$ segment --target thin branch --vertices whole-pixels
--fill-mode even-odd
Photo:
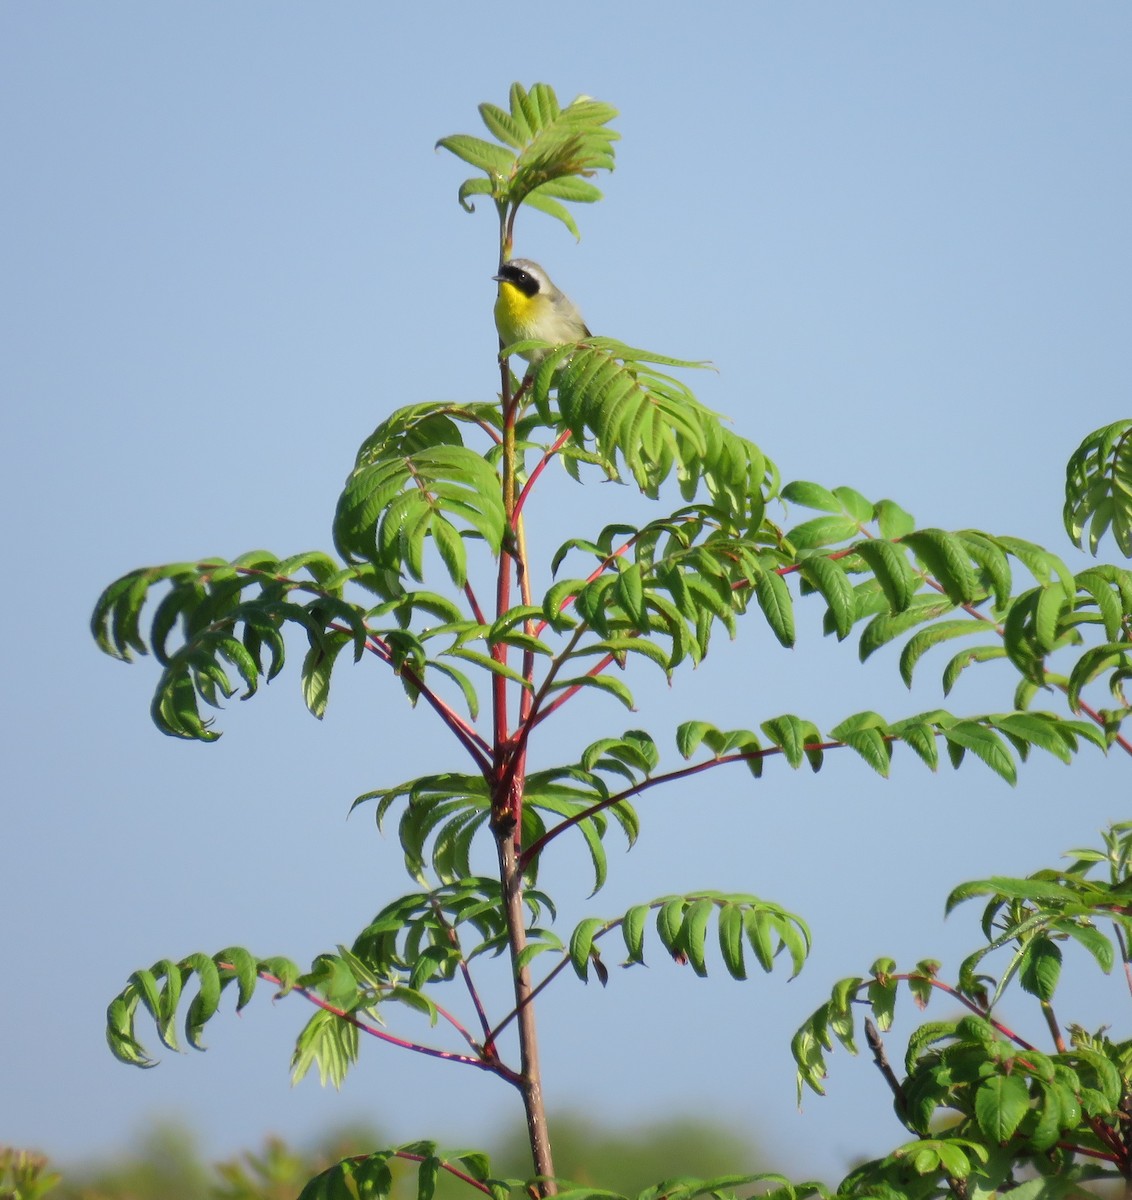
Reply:
[[[546,449],[540,460],[533,469],[525,484],[524,484],[516,501],[513,517],[516,522],[521,514],[530,493],[536,481],[549,463],[571,436],[571,431],[567,429],[563,431],[550,447]]]
[[[300,985],[292,985],[289,990],[299,994],[316,1006],[353,1025],[361,1031],[382,1041],[423,1055],[474,1067],[494,1074],[519,1087],[519,1076],[497,1060],[490,1061],[486,1059],[444,1050],[397,1037],[365,1022],[346,1010],[331,1004],[312,990]],[[265,971],[258,971],[258,976],[265,981],[281,987],[287,986],[280,977]]]
[[[1129,948],[1122,928],[1114,922],[1113,927],[1116,940],[1121,952],[1126,983],[1132,995],[1132,964],[1129,960]]]
[[[490,747],[484,738],[453,709],[426,685],[420,675],[408,664],[395,665],[392,652],[384,641],[374,634],[368,634],[366,648],[383,662],[405,678],[433,709],[470,754],[480,770],[487,776],[490,768]],[[334,623],[327,628],[347,633],[351,632],[348,628]]]
[[[748,751],[722,756],[648,778],[601,801],[596,802],[548,830],[532,844],[524,849],[520,858],[520,866],[523,871],[546,845],[568,829],[616,804],[640,794],[656,786],[693,776],[708,770],[733,763],[746,762],[784,753],[780,747],[775,746],[753,751]],[[834,742],[807,744],[802,748],[807,751],[825,750],[843,747],[846,743]]]
[[[1077,707],[1100,727],[1104,728],[1106,723],[1100,713],[1078,697]],[[1127,753],[1132,756],[1132,742],[1121,734],[1117,733],[1113,740],[1113,744],[1117,745]],[[1057,684],[1060,690],[1067,692],[1068,688],[1064,685]]]
[[[470,584],[466,582],[464,586],[464,595],[468,602],[473,615],[480,625],[486,625],[487,622],[477,598]]]
[[[524,1000],[518,1004],[492,1029],[488,1039],[489,1043],[495,1042],[508,1025],[518,1017],[523,1007],[532,1003],[539,994],[570,964],[569,956],[564,956],[560,961],[527,995]]]
[[[999,637],[1004,637],[1004,628],[972,604],[963,602],[959,607],[970,616],[983,623],[991,626]],[[1101,728],[1105,728],[1106,723],[1100,713],[1079,697],[1076,707]],[[916,572],[928,586],[940,593],[946,595],[946,588],[924,571]],[[1113,744],[1118,746],[1128,754],[1132,756],[1132,741],[1118,732],[1113,739]],[[777,574],[784,577],[801,569],[801,562],[775,569]],[[853,554],[853,547],[827,555],[830,560],[836,560]],[[858,528],[867,540],[876,540],[875,535],[858,524]],[[732,585],[736,591],[750,586],[746,581],[740,581]],[[1068,685],[1059,683],[1052,684],[1064,694],[1068,694]]]
[[[627,552],[635,543],[635,536],[605,557],[596,569],[591,572],[582,583],[586,584],[592,582],[601,576],[616,560]],[[560,608],[565,609],[573,604],[576,599],[576,595],[569,595],[563,602]],[[539,636],[550,622],[543,620],[536,628],[536,636]]]
[[[482,1001],[471,975],[467,960],[464,956],[458,933],[446,916],[435,895],[430,898],[430,904],[436,919],[445,930],[450,944],[460,955],[459,966],[465,986],[478,1017],[484,1036],[483,1052],[491,1056],[495,1055],[494,1040]],[[474,1049],[480,1049],[468,1031],[461,1026],[462,1032]]]
[[[576,684],[567,688],[561,693],[546,707],[533,716],[529,724],[533,727],[543,721],[580,691],[584,685]],[[585,673],[586,677],[596,677],[615,661],[615,655],[607,654]]]
[[[520,599],[523,606],[532,607],[532,600],[524,520],[519,515],[514,522],[516,540],[518,581],[520,586]],[[518,724],[523,729],[532,710],[534,698],[535,655],[532,649],[523,648],[521,675],[529,686],[520,690]],[[522,738],[522,743],[515,748],[513,773],[522,774],[521,763],[525,753],[526,738]],[[524,622],[524,632],[528,635],[534,635],[535,623],[528,617]]]
[[[1038,1048],[1002,1022],[992,1016],[989,1010],[972,1000],[952,985],[931,976],[920,973],[912,972],[886,975],[886,979],[894,981],[907,981],[914,980],[926,983],[933,988],[943,992],[963,1005],[976,1015],[985,1020],[998,1032],[1023,1050],[1035,1052]]]
[[[1121,1161],[1118,1155],[1105,1152],[1065,1142],[1058,1142],[1057,1148],[1072,1153],[1099,1159],[1117,1164]]]
[[[460,1170],[444,1160],[439,1160],[439,1167],[461,1181],[479,1190],[490,1197],[494,1195],[491,1188],[485,1183]],[[393,1157],[422,1164],[426,1160],[425,1156],[415,1153],[397,1150],[393,1152]],[[354,1156],[353,1161],[365,1161],[365,1155]]]
[[[475,729],[434,693],[412,667],[404,664],[396,668],[391,650],[381,638],[367,630],[366,648],[409,681],[414,688],[436,712],[470,754],[479,769],[487,776],[490,768],[490,746]],[[254,576],[289,585],[294,589],[318,596],[337,599],[314,583],[294,579],[253,568],[237,567],[236,574]],[[337,622],[327,624],[328,629],[352,636],[354,630]],[[479,612],[474,596],[468,587],[466,594],[480,623],[486,624]]]
[[[1067,1047],[1056,1016],[1051,1005],[1045,1000],[1041,1000],[1040,1006],[1048,1027],[1057,1052],[1063,1054],[1067,1052]]]
[[[492,1031],[491,1039],[496,1039],[511,1021],[519,1015],[522,1007],[531,1003],[571,962],[568,953],[563,952],[563,957],[530,992],[522,1003],[505,1016]],[[611,920],[602,928],[594,933],[593,942],[623,925],[623,918],[616,918]]]
[[[865,1018],[866,1041],[873,1054],[875,1064],[893,1094],[901,1120],[910,1129],[907,1119],[907,1101],[903,1086],[896,1076],[888,1060],[885,1048],[877,1026],[870,1018]]]

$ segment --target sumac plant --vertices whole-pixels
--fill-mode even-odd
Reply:
[[[417,1142],[342,1161],[307,1184],[304,1199],[388,1194],[393,1159],[414,1161],[425,1200],[442,1172],[485,1194],[602,1194],[556,1177],[539,1065],[537,997],[573,976],[606,981],[609,959],[635,965],[658,949],[703,976],[712,944],[730,976],[802,968],[811,941],[803,918],[760,896],[707,890],[652,898],[556,932],[554,900],[537,886],[541,859],[572,844],[588,857],[597,889],[606,881],[608,833],[636,838],[640,795],[688,775],[741,771],[756,790],[785,768],[821,769],[851,754],[884,776],[895,753],[956,768],[982,764],[1009,782],[1034,748],[1067,761],[1083,748],[1125,751],[1132,575],[1118,566],[1094,565],[1075,575],[1056,555],[1027,541],[974,529],[920,528],[902,507],[846,487],[781,481],[772,460],[697,400],[686,380],[698,365],[590,336],[576,344],[484,347],[500,364],[499,394],[475,403],[417,403],[390,413],[360,447],[333,519],[334,553],[251,554],[137,569],[105,589],[92,620],[99,646],[121,660],[151,654],[160,670],[151,715],[164,734],[208,743],[218,736],[207,712],[279,675],[297,639],[304,651],[298,677],[310,712],[322,716],[333,671],[346,659],[373,669],[378,688],[400,687],[435,731],[437,772],[359,796],[398,835],[412,890],[387,902],[349,944],[320,953],[309,967],[233,945],[136,970],[107,1011],[110,1048],[125,1063],[149,1065],[138,1022],[151,1023],[165,1046],[196,1045],[228,989],[241,1010],[261,984],[314,1008],[294,1047],[293,1070],[339,1084],[367,1042],[377,1052],[426,1054],[491,1073],[521,1096],[533,1161],[530,1180],[495,1179],[486,1155]],[[1070,1189],[1091,1173],[1128,1178],[1131,1043],[1060,1025],[1051,1008],[1065,940],[1081,944],[1103,970],[1129,958],[1129,832],[1122,826],[1065,871],[965,885],[952,901],[984,896],[987,943],[946,988],[929,961],[904,971],[882,960],[864,978],[842,981],[794,1039],[802,1084],[820,1088],[825,1055],[836,1042],[852,1048],[857,1006],[871,1007],[869,1035],[911,1142],[844,1181],[846,1195],[984,1195],[1010,1186]],[[857,639],[861,659],[895,641],[905,682],[930,650],[951,647],[941,675],[944,697],[967,667],[1002,659],[1018,676],[1010,707],[976,714],[937,709],[893,718],[853,711],[828,730],[795,713],[758,713],[751,728],[723,728],[691,717],[677,728],[674,766],[646,730],[613,731],[553,766],[530,766],[561,755],[560,711],[611,697],[632,709],[631,683],[650,673],[673,684],[745,621],[764,622],[783,648],[795,645],[798,601],[823,606],[824,635]],[[550,87],[513,85],[507,107],[479,106],[489,138],[457,134],[438,143],[476,171],[457,194],[463,207],[495,205],[500,264],[510,258],[517,214],[532,208],[577,230],[571,206],[601,198],[592,178],[614,166],[613,108],[584,96],[562,108]],[[1132,464],[1128,423],[1095,433],[1070,462],[1065,516],[1070,535],[1094,549],[1109,530],[1128,552]],[[619,521],[548,548],[525,519],[529,500],[552,466],[576,481],[618,481],[655,502],[657,516],[641,526]],[[958,1015],[924,1026],[911,1040],[902,1077],[889,1065],[880,1039],[902,987],[921,1003],[943,987]],[[823,1185],[770,1176],[664,1181],[643,1196],[826,1193]],[[996,1020],[995,1003],[1011,983],[1036,999],[1049,1041],[1044,1050]],[[490,1013],[479,977],[493,959],[506,964],[510,985],[504,1010]],[[398,1005],[431,1020],[436,1040],[427,1044],[396,1033]],[[989,950],[1010,956],[997,981],[980,973]],[[517,375],[513,353],[534,350],[536,366]],[[1086,699],[1107,685],[1106,707]]]

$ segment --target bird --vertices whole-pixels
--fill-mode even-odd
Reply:
[[[500,339],[504,346],[527,340],[538,340],[549,343],[551,347],[578,341],[591,335],[577,306],[553,283],[544,269],[532,260],[517,257],[502,265],[498,274],[491,277],[500,284],[493,312]],[[535,348],[519,353],[534,367],[550,352],[550,348]]]

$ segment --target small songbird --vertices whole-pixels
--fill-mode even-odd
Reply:
[[[498,294],[494,309],[495,320],[500,339],[505,346],[528,339],[537,339],[555,346],[578,341],[591,335],[577,307],[564,293],[557,288],[543,269],[531,260],[519,258],[504,264],[493,278],[499,283]],[[534,367],[549,353],[549,349],[533,349],[520,354]]]

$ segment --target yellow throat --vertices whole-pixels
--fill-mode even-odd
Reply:
[[[539,336],[538,325],[547,308],[552,306],[552,302],[544,295],[537,293],[533,296],[528,296],[513,283],[505,280],[499,282],[498,293],[494,308],[495,323],[504,345]]]

